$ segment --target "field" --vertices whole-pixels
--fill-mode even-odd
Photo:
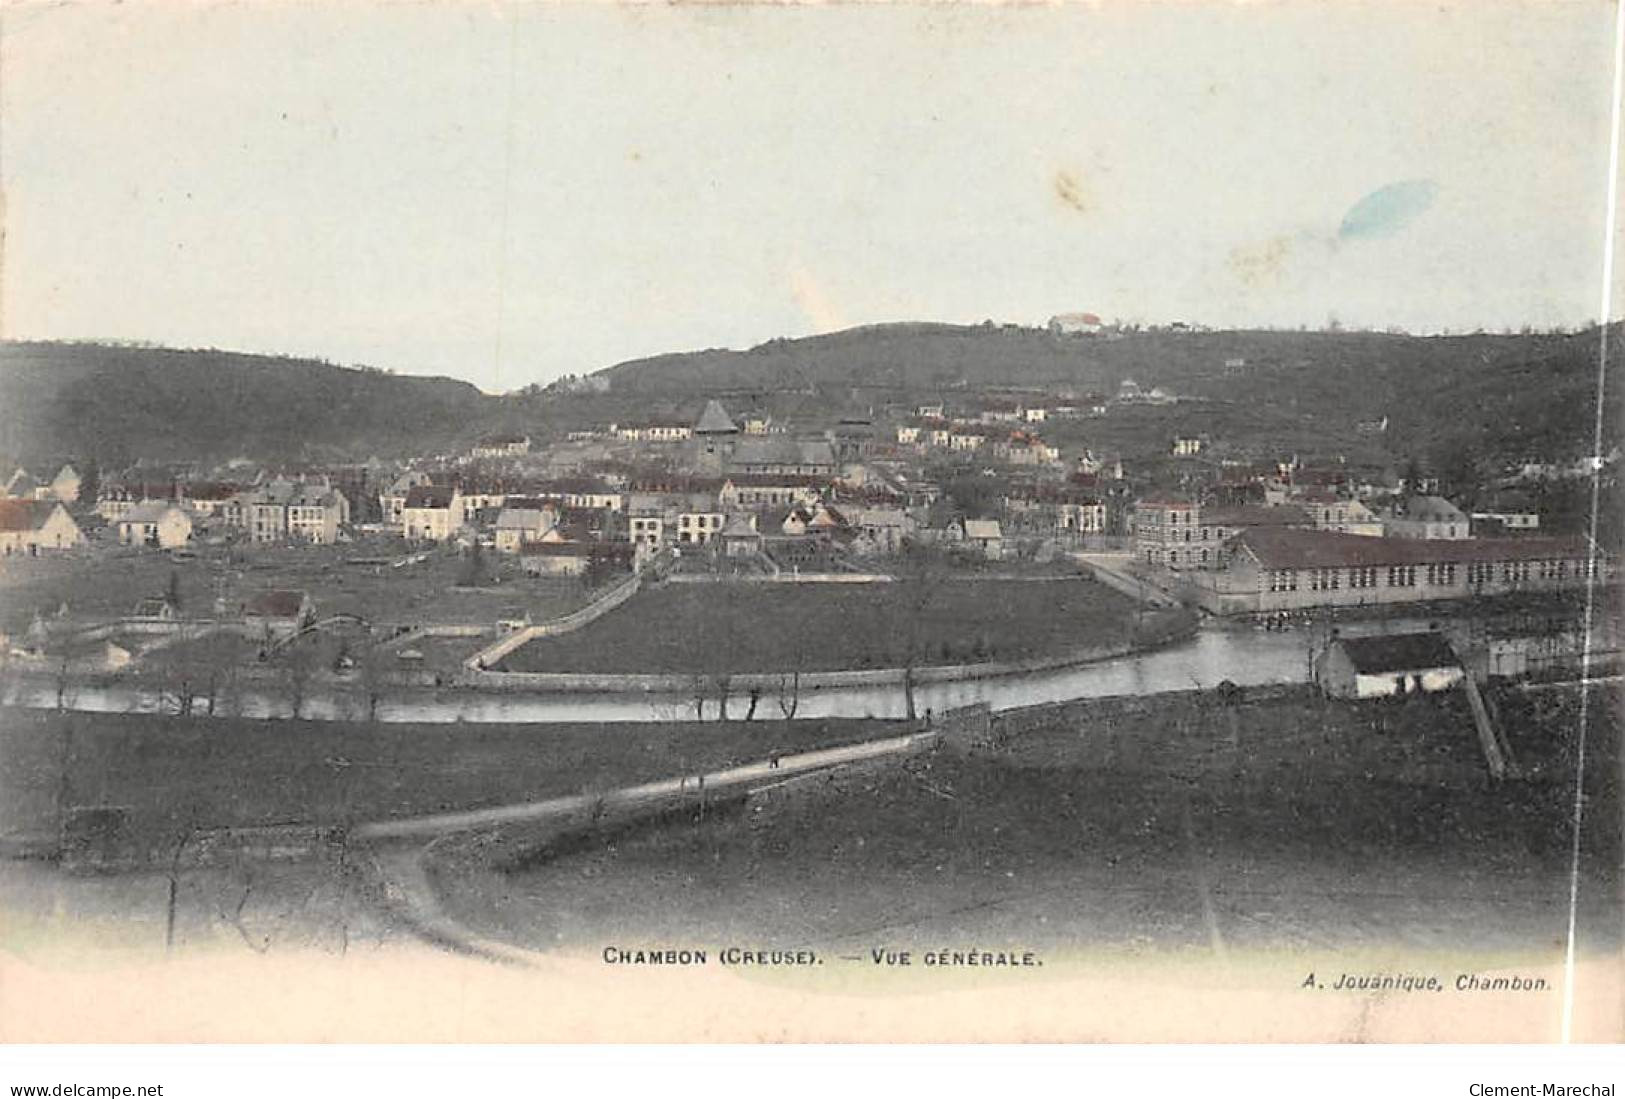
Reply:
[[[1550,960],[1565,931],[1575,709],[1573,696],[1555,692],[1501,698],[1527,778],[1495,786],[1488,782],[1462,699],[1450,696],[1371,705],[1328,703],[1300,689],[1263,701],[1224,706],[1198,694],[1073,707],[994,754],[941,751],[886,770],[854,774],[753,811],[654,829],[529,869],[473,873],[451,899],[465,921],[518,942],[587,950],[612,942],[766,942],[856,954],[871,948],[976,944],[1133,956],[1149,950],[1232,952],[1283,949],[1331,958],[1327,951],[1489,951],[1502,958]],[[1581,946],[1587,953],[1618,951],[1621,922],[1618,715],[1599,703],[1592,708],[1590,789],[1582,868]]]
[[[180,597],[181,617],[212,617],[217,597],[234,607],[257,591],[276,588],[302,589],[310,594],[321,617],[345,612],[379,623],[493,623],[506,607],[522,607],[537,621],[569,612],[590,600],[592,593],[576,580],[523,578],[511,562],[486,557],[499,582],[475,589],[459,587],[466,562],[451,550],[433,550],[422,560],[398,569],[384,565],[351,563],[356,559],[401,559],[407,551],[399,539],[325,547],[242,546],[197,548],[195,556],[177,560],[162,552],[103,545],[59,556],[8,559],[0,563],[0,631],[21,635],[36,612],[50,617],[66,603],[71,621],[84,625],[130,614],[140,599],[164,597],[173,582]]]
[[[67,714],[0,709],[0,837],[51,835],[63,806],[123,806],[130,810],[132,826],[144,835],[177,836],[192,828],[295,822],[342,823],[480,807],[615,787],[795,750],[895,734],[896,724],[861,720],[675,723],[627,725],[430,725],[174,718],[151,715]]]
[[[1018,660],[1062,653],[1068,649],[1127,641],[1135,629],[1134,603],[1108,588],[1083,579],[1045,581],[957,580],[943,582],[915,620],[915,594],[907,583],[823,584],[673,584],[640,593],[623,607],[576,633],[529,642],[506,660],[504,671],[628,673],[777,672],[898,667],[910,662],[911,633],[917,640],[913,658],[918,665]]]

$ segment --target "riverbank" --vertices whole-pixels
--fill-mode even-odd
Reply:
[[[774,754],[828,747],[895,735],[898,723],[860,720],[672,722],[655,725],[552,724],[540,736],[534,726],[267,720],[242,718],[184,719],[161,715],[62,713],[0,708],[0,834],[13,849],[53,850],[64,811],[72,807],[118,807],[126,812],[125,835],[132,848],[161,848],[199,830],[290,824],[343,827],[358,821],[384,820],[610,789],[685,772],[725,767]]]
[[[725,664],[710,672],[654,673],[523,672],[503,670],[470,671],[460,682],[476,689],[528,692],[658,693],[712,697],[724,690],[735,694],[764,693],[789,705],[803,691],[861,688],[892,688],[900,690],[906,685],[951,684],[1029,675],[1078,667],[1144,653],[1194,638],[1200,624],[1195,613],[1181,609],[1163,609],[1141,614],[1124,637],[1016,660],[812,671],[794,669],[771,672],[730,672]],[[518,648],[503,666],[515,661],[533,641]]]

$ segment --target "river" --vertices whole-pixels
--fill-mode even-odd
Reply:
[[[1090,697],[1153,694],[1212,687],[1226,680],[1242,686],[1307,682],[1311,647],[1320,635],[1306,628],[1276,631],[1209,625],[1187,641],[1139,654],[1047,671],[956,682],[921,684],[915,690],[917,711],[939,711],[984,702],[996,711]],[[642,722],[693,718],[693,700],[680,693],[535,693],[446,689],[400,693],[379,703],[377,719],[384,722],[479,723]],[[802,688],[796,718],[902,718],[907,710],[901,687],[894,685],[832,688]],[[158,713],[174,701],[157,689],[132,682],[70,684],[62,701],[65,708],[78,711]],[[365,703],[357,693],[312,690],[299,716],[316,720],[359,719],[365,715]],[[233,700],[233,711],[254,719],[291,717],[286,693],[251,686]],[[16,679],[5,686],[0,702],[32,708],[57,709],[57,684],[43,679]],[[1429,627],[1421,619],[1341,624],[1343,633],[1405,632]],[[783,716],[776,692],[763,692],[755,715],[758,720]],[[729,717],[743,718],[749,701],[742,692],[730,700]],[[707,701],[706,717],[714,716],[714,702]]]

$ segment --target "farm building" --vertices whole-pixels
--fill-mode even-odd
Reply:
[[[1450,689],[1460,682],[1464,674],[1461,663],[1446,638],[1437,633],[1414,633],[1400,635],[1336,639],[1316,662],[1316,679],[1326,694],[1339,698],[1370,698]]]

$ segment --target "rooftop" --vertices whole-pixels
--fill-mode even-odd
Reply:
[[[1587,556],[1587,544],[1580,538],[1481,539],[1431,540],[1373,537],[1312,530],[1262,527],[1249,529],[1231,539],[1231,548],[1250,553],[1265,568],[1357,567],[1459,562],[1464,563],[1512,560],[1579,559]]]
[[[40,501],[25,499],[0,499],[0,531],[23,531],[40,529],[50,517],[55,508],[61,505],[53,501]]]
[[[1356,671],[1362,674],[1380,674],[1459,666],[1459,661],[1447,640],[1441,634],[1430,632],[1340,639],[1336,644],[1347,654]]]

